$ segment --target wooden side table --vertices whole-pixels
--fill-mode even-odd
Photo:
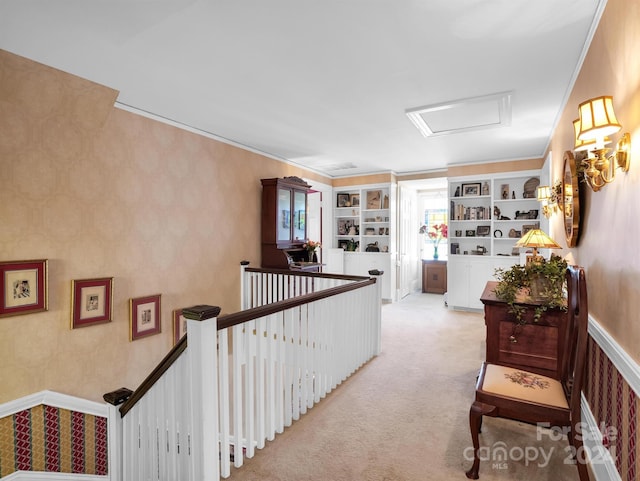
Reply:
[[[435,293],[444,294],[447,290],[447,262],[438,260],[422,260],[422,293]]]
[[[547,309],[538,321],[533,321],[535,304],[523,302],[519,304],[528,307],[523,317],[528,322],[524,325],[518,325],[514,315],[509,312],[509,306],[503,301],[497,299],[493,291],[497,282],[489,280],[480,299],[484,305],[486,332],[486,361],[495,364],[518,368],[548,376],[556,379],[560,378],[561,373],[567,325],[567,313],[560,309]]]

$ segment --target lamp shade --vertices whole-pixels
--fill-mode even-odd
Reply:
[[[581,124],[580,119],[573,120],[575,140],[574,152],[589,150],[596,147],[596,139],[586,140],[581,140],[578,138],[580,133],[581,128]],[[606,145],[611,143],[611,139],[608,137],[604,137],[604,144]]]
[[[524,235],[516,242],[515,246],[520,247],[547,248],[554,249],[562,247],[558,244],[545,233],[539,229],[532,229]]]
[[[539,186],[537,189],[537,200],[543,202],[541,201],[546,201],[551,198],[550,188],[549,186]]]
[[[584,102],[579,105],[580,123],[580,128],[577,136],[577,140],[585,141],[601,139],[608,135],[614,134],[620,130],[621,126],[616,118],[613,106],[613,100],[611,96],[600,96]]]

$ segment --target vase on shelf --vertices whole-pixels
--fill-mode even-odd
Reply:
[[[437,260],[439,256],[438,253],[438,247],[436,244],[434,247],[433,259],[436,260]]]

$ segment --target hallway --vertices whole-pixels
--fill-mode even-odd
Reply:
[[[468,424],[468,413],[478,369],[484,357],[484,321],[481,313],[447,310],[441,295],[415,293],[396,303],[383,305],[382,353],[364,366],[283,433],[238,469],[232,468],[231,480],[317,481],[388,480],[423,481],[453,479],[465,479],[464,472],[470,465],[467,448],[471,446]],[[578,479],[576,467],[565,463],[567,442],[552,442],[544,435],[537,439],[535,427],[513,422],[488,418],[481,439],[482,446],[506,449],[512,458],[497,462],[487,461],[481,464],[481,480],[542,480],[565,481]],[[528,458],[518,457],[526,451]],[[500,454],[496,448],[491,454]]]

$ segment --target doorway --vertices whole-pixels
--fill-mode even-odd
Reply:
[[[422,292],[422,258],[433,254],[433,246],[425,240],[425,236],[419,233],[420,227],[428,221],[427,211],[439,210],[440,214],[445,211],[444,221],[446,221],[447,204],[448,200],[447,189],[447,177],[409,181],[400,181],[398,189],[398,238],[399,268],[398,277],[399,281],[398,290],[401,298],[415,292]],[[443,250],[439,258],[446,261],[447,246],[441,242],[439,248]]]

